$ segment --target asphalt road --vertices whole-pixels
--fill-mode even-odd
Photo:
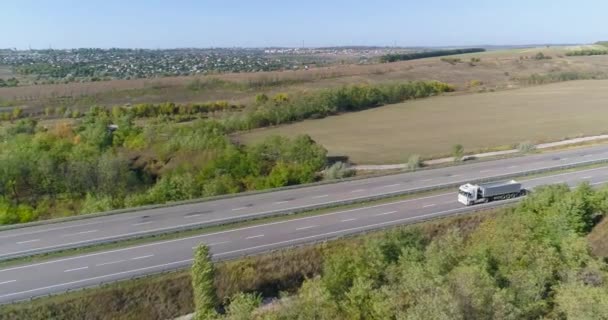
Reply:
[[[219,222],[232,219],[240,219],[343,201],[365,198],[373,196],[458,182],[465,183],[485,178],[601,159],[608,159],[608,145],[492,161],[480,162],[464,165],[358,180],[279,191],[205,202],[153,209],[142,210],[114,215],[10,230],[0,232],[0,260],[18,256],[28,255],[130,237],[151,233],[159,233],[171,229]]]
[[[110,282],[191,265],[194,247],[201,243],[209,245],[215,259],[228,259],[294,245],[323,240],[390,226],[409,223],[428,218],[445,216],[497,205],[502,202],[497,202],[469,207],[465,207],[457,202],[457,192],[453,192],[330,213],[316,216],[303,217],[287,221],[269,223],[214,233],[158,242],[89,254],[12,267],[0,270],[0,303],[5,303]],[[602,167],[535,178],[522,181],[524,187],[530,189],[542,184],[567,183],[573,186],[587,180],[594,186],[608,183],[608,167]]]

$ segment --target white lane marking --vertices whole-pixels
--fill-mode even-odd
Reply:
[[[392,211],[388,212],[376,214],[373,216],[380,216],[392,214],[399,212],[397,211]]]
[[[154,256],[154,254],[150,254],[152,255],[138,256],[140,257],[131,258],[131,260],[139,260],[149,258]]]
[[[138,226],[145,225],[153,223],[153,221],[147,221],[149,222],[144,222],[132,224],[132,226]]]
[[[187,215],[183,217],[187,219],[190,218],[195,218],[200,216],[203,214],[193,214],[191,215]]]
[[[356,193],[363,192],[366,190],[364,189],[359,189],[351,191],[351,193]]]
[[[593,176],[584,176],[586,177],[582,177],[581,179],[586,179],[584,180],[589,179],[593,178],[591,177]]]
[[[277,201],[279,202],[274,202],[275,205],[278,205],[287,203],[290,201]]]
[[[17,292],[1,295],[0,298],[4,298],[12,296],[19,295],[32,292],[40,291],[53,288],[62,287],[74,284],[102,279],[108,277],[113,277],[125,274],[133,273],[146,270],[166,267],[178,264],[182,264],[191,263],[194,259],[189,259],[187,260],[178,261],[165,264],[147,267],[131,270],[100,276],[91,278],[83,279],[65,283],[59,284],[38,288]]]
[[[400,185],[398,182],[397,184],[393,184],[389,185],[381,186],[378,188],[388,188],[395,187]]]
[[[87,230],[89,231],[84,231],[77,233],[80,234],[86,234],[98,232],[100,230]]]
[[[358,220],[355,218],[349,218],[351,219],[346,219],[340,221],[342,222],[346,222]]]
[[[103,263],[102,263],[95,265],[99,267],[100,266],[110,265],[120,263],[125,261],[127,260],[118,260],[109,262]]]
[[[231,210],[233,211],[238,211],[243,210],[248,208],[246,207],[238,207],[240,208],[235,208]]]
[[[321,215],[312,216],[289,220],[275,222],[229,230],[183,238],[164,241],[127,248],[120,249],[61,259],[5,269],[0,269],[0,273],[14,270],[34,267],[49,264],[67,261],[101,255],[147,247],[188,240],[241,231],[281,224],[329,216],[387,206],[448,196],[453,196],[455,192],[450,192],[424,197],[411,199],[364,207],[329,213]],[[599,167],[585,170],[568,172],[548,177],[555,177],[567,175],[578,174],[607,169],[604,167]],[[9,253],[8,254],[22,253],[37,250],[47,249],[83,243],[88,241],[79,241],[60,245],[42,248]],[[542,179],[547,179],[547,176],[523,180],[521,182],[527,182]],[[97,241],[115,238],[112,236],[103,238],[93,239],[89,241]],[[195,223],[185,224],[176,227],[183,227],[200,224],[196,221]],[[160,228],[147,231],[150,232],[163,230],[166,228]],[[135,232],[126,235],[136,235],[144,232]],[[219,221],[223,219],[211,220],[208,222]],[[252,214],[238,216],[241,217],[246,217]],[[357,198],[346,199],[352,200]],[[290,208],[296,209],[301,207]],[[271,213],[272,211],[263,213]]]
[[[402,222],[438,215],[444,215],[453,212],[461,211],[465,211],[468,209],[466,208],[457,208],[433,213],[412,217],[405,218],[389,221],[368,225],[339,230],[326,233],[293,239],[261,245],[245,248],[235,250],[222,253],[218,253],[214,254],[214,258],[215,257],[223,256],[245,251],[257,249],[279,245],[287,243],[291,243],[315,238],[325,238],[328,236],[343,233],[360,230],[376,228],[381,226],[394,224],[398,224]]]
[[[61,236],[64,237],[79,235],[93,233],[95,233],[99,231],[100,230],[91,230],[87,231],[84,231],[76,233],[68,234]]]
[[[18,281],[16,280],[10,280],[8,281],[0,282],[0,285],[11,283]]]
[[[593,155],[590,154],[587,154],[583,155],[583,157],[589,157]]]
[[[73,269],[64,270],[64,272],[71,272],[75,271],[88,269],[88,266],[84,266],[86,267],[75,268]]]
[[[317,199],[322,198],[329,197],[329,195],[320,195],[318,196],[313,196],[312,199]]]
[[[568,158],[562,158],[559,160],[564,161],[568,160]]]
[[[492,169],[488,169],[479,171],[481,173],[485,173],[493,171]]]
[[[507,167],[510,169],[511,169],[519,167],[518,165],[513,165],[511,166]]]
[[[251,236],[244,239],[248,239],[246,240],[251,239],[257,238],[264,237],[263,233],[262,235],[259,235]]]
[[[29,243],[36,242],[40,241],[40,239],[32,239],[34,240],[29,240],[25,241],[17,242],[17,244],[25,244]]]
[[[436,206],[436,204],[430,204],[428,205],[424,205],[423,208],[427,208]]]
[[[313,226],[309,226],[297,228],[295,229],[296,231],[309,229],[318,227],[318,225],[311,225]]]
[[[429,182],[433,180],[434,179],[425,179],[420,181],[424,182]]]
[[[608,183],[608,181],[599,181],[601,182],[591,183],[591,185],[596,185]]]

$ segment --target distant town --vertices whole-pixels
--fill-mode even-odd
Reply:
[[[0,50],[0,65],[10,70],[12,78],[4,76],[5,86],[9,83],[15,85],[93,81],[163,77],[168,76],[179,76],[233,72],[250,72],[305,69],[339,63],[370,63],[372,58],[389,53],[415,51],[416,49],[385,47],[333,47],[331,48],[234,48],[200,49],[165,49],[161,50],[141,49],[70,49],[22,50],[8,49]],[[20,81],[6,81],[15,77]]]

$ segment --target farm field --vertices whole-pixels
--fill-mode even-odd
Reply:
[[[559,140],[568,137],[606,133],[608,129],[606,122],[608,115],[608,80],[586,80],[567,82],[496,92],[438,97],[398,104],[316,120],[311,120],[273,128],[256,130],[235,137],[246,143],[257,141],[269,135],[293,136],[305,133],[327,148],[331,156],[348,156],[352,162],[362,164],[379,164],[405,162],[411,153],[429,157],[449,154],[453,144],[462,144],[467,152],[517,144],[524,141],[538,142]]]
[[[462,59],[459,63],[451,64],[436,58],[432,58],[384,64],[358,65],[352,64],[293,71],[223,74],[201,77],[173,77],[149,79],[103,81],[96,82],[25,86],[14,88],[0,88],[0,101],[17,101],[19,106],[40,107],[61,105],[70,107],[75,106],[87,108],[93,105],[108,105],[132,103],[156,103],[169,101],[180,103],[225,100],[241,103],[251,102],[256,94],[262,91],[267,93],[286,92],[291,94],[357,83],[368,83],[372,84],[398,81],[421,80],[436,80],[453,84],[462,92],[473,92],[515,88],[527,85],[522,80],[534,74],[542,74],[566,72],[608,74],[608,56],[578,57],[565,57],[565,51],[577,48],[549,47],[503,50],[452,56]],[[196,79],[213,84],[192,90],[191,85]],[[532,58],[539,51],[553,58],[545,60],[536,60]],[[473,57],[482,59],[478,62],[468,63]],[[218,79],[221,83],[212,83]]]

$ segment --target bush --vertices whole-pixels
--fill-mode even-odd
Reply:
[[[463,160],[464,152],[464,148],[462,145],[458,144],[457,144],[452,147],[452,155],[454,159],[455,162],[459,162]]]
[[[411,155],[408,159],[408,161],[407,166],[409,170],[414,171],[422,167],[422,161],[420,155],[414,154],[416,155]]]
[[[534,57],[535,60],[545,60],[552,59],[552,57],[550,56],[548,56],[541,52],[538,52]]]
[[[325,170],[324,175],[325,179],[332,180],[337,179],[341,179],[353,176],[355,175],[355,170],[349,167],[349,165],[340,161],[335,163],[331,166]]]
[[[530,142],[523,142],[519,144],[517,148],[521,153],[528,153],[532,152],[536,150],[536,146]]]
[[[446,62],[452,65],[454,65],[463,61],[459,58],[441,58],[440,60],[444,62]]]

